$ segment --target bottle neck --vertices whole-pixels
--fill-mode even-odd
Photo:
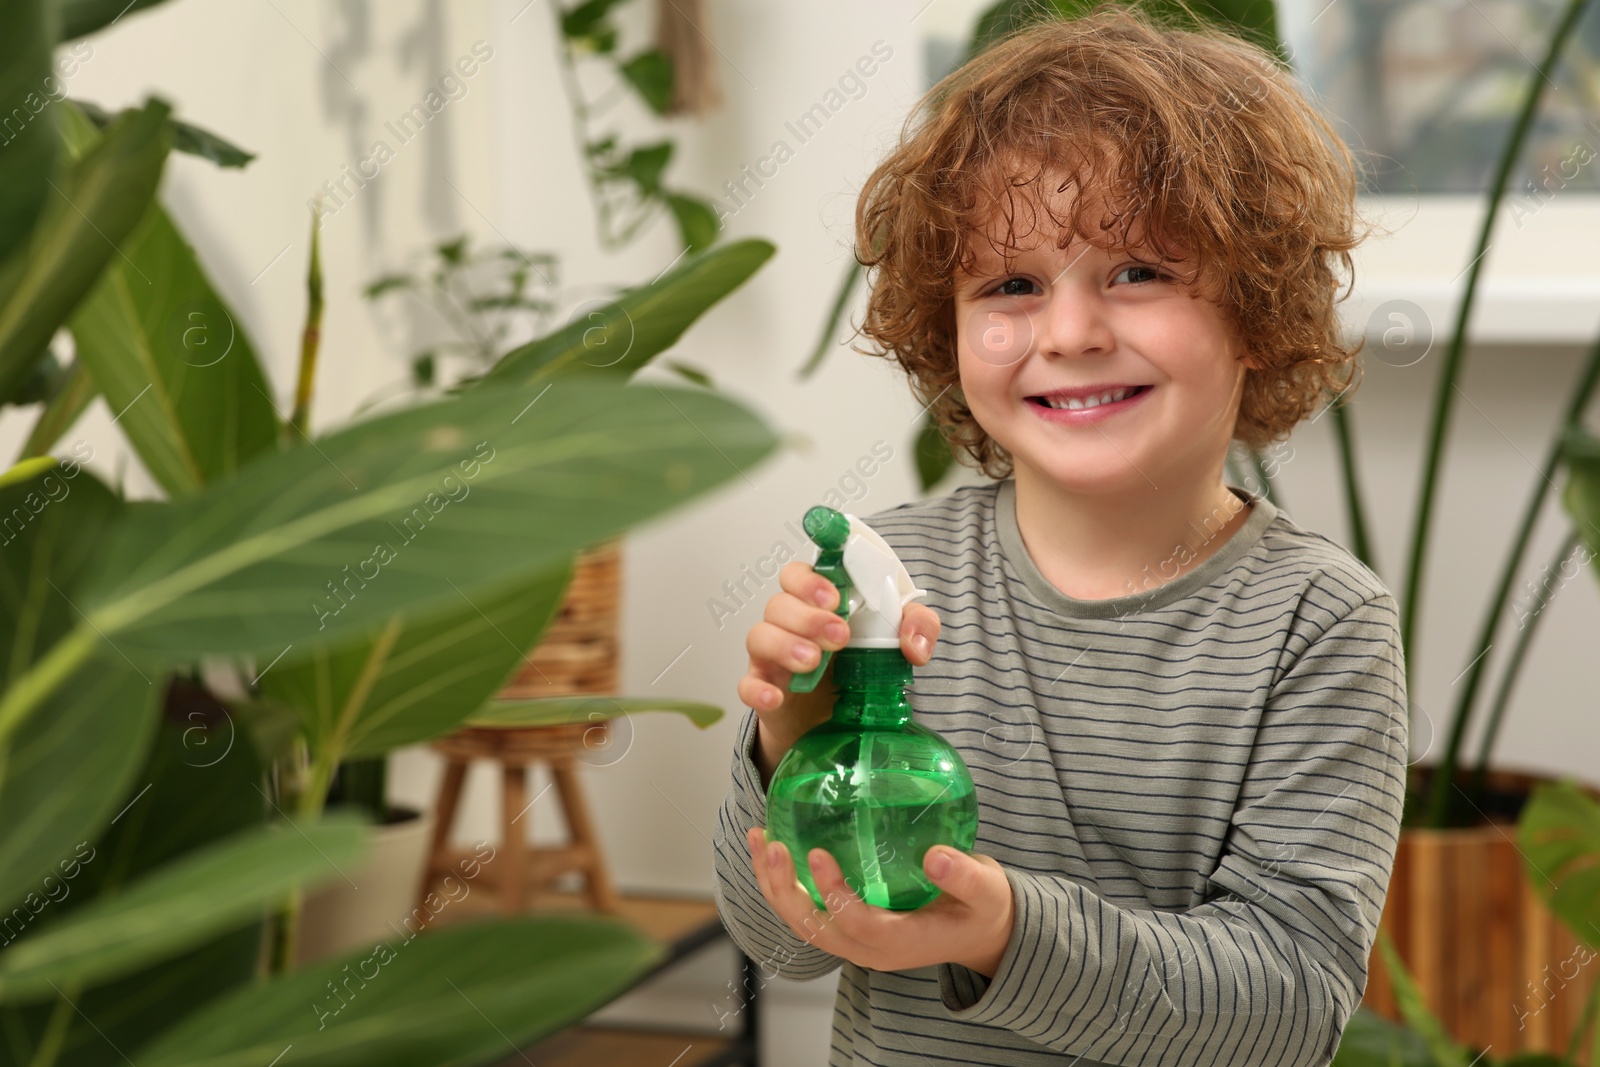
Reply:
[[[905,694],[905,688],[913,679],[911,664],[898,649],[886,649],[846,647],[835,653],[832,679],[837,691],[831,719],[835,724],[860,727],[900,727],[911,721],[913,710]]]

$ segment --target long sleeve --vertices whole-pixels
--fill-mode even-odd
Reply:
[[[1220,861],[1210,875],[1202,904],[1182,912],[1120,907],[1073,879],[1007,868],[1016,910],[1012,936],[993,980],[951,963],[937,968],[944,1008],[951,1018],[1003,1028],[1048,1048],[1105,1063],[1165,1067],[1196,1063],[1319,1067],[1331,1061],[1344,1027],[1364,992],[1369,958],[1391,875],[1403,806],[1408,741],[1405,672],[1395,601],[1386,591],[1367,597],[1308,641],[1291,633],[1262,712]]]
[[[720,811],[714,843],[715,899],[721,917],[731,936],[766,979],[777,976],[800,980],[817,978],[839,967],[843,959],[819,949],[795,935],[767,904],[752,870],[746,835],[750,827],[766,825],[765,793],[752,755],[757,733],[754,711],[747,708],[732,757],[731,784]]]

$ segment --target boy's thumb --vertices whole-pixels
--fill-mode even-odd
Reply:
[[[959,897],[972,873],[970,868],[976,864],[970,856],[950,847],[941,845],[930,848],[925,855],[924,868],[927,875],[941,890],[947,890]]]

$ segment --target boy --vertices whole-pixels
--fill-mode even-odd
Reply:
[[[1085,18],[1024,29],[945,79],[922,101],[922,120],[866,182],[858,209],[859,259],[877,270],[863,330],[903,368],[963,457],[996,481],[863,517],[893,546],[928,597],[907,606],[901,647],[918,671],[910,693],[917,718],[959,747],[977,785],[980,823],[975,855],[930,848],[923,868],[944,893],[919,911],[894,913],[861,903],[823,850],[798,858],[764,839],[764,788],[788,744],[828,714],[833,689],[790,695],[787,681],[846,638],[832,585],[795,560],[747,640],[751,669],[738,687],[746,714],[715,844],[719,911],[762,977],[812,978],[841,967],[829,1063],[888,1067],[954,1064],[1326,1065],[1362,995],[1397,845],[1407,758],[1407,703],[1395,601],[1378,577],[1331,540],[1301,528],[1265,498],[1222,481],[1230,441],[1264,448],[1347,385],[1357,352],[1341,343],[1334,313],[1337,261],[1350,270],[1355,181],[1351,155],[1262,50],[1220,33],[1168,29],[1124,8],[1099,8]],[[828,910],[815,910],[792,863],[809,862]]]

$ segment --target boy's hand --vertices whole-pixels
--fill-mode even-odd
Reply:
[[[824,849],[811,850],[811,871],[816,885],[829,909],[820,912],[797,876],[785,845],[766,841],[763,827],[750,829],[747,838],[758,883],[768,903],[794,933],[824,951],[876,971],[899,971],[951,962],[993,978],[1012,935],[1014,915],[1012,889],[1001,865],[989,856],[969,855],[945,846],[934,846],[924,856],[924,872],[943,892],[933,902],[913,911],[895,911],[866,904],[848,886],[837,863]]]
[[[737,685],[740,699],[756,712],[758,719],[757,764],[764,786],[784,753],[802,734],[830,717],[833,698],[831,659],[815,691],[808,693],[790,693],[787,688],[794,675],[813,669],[823,649],[838,651],[849,638],[848,623],[833,612],[840,600],[836,586],[803,561],[792,560],[779,571],[781,591],[768,600],[763,621],[754,624],[747,636],[750,669]],[[904,605],[901,626],[901,650],[914,667],[927,664],[941,627],[937,614],[926,605],[915,601]]]

